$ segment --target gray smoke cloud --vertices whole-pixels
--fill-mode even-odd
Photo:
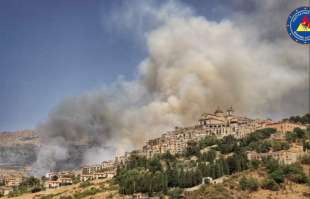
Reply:
[[[179,2],[173,1],[157,6],[149,3],[128,5],[121,9],[121,14],[112,16],[111,20],[121,27],[129,28],[138,22],[140,27],[138,31],[144,30],[145,39],[148,55],[137,68],[137,79],[132,81],[119,79],[101,89],[87,93],[81,96],[67,98],[50,112],[48,120],[38,126],[37,130],[40,134],[42,144],[34,170],[41,174],[51,169],[76,167],[83,163],[92,163],[112,158],[116,154],[121,154],[129,150],[142,146],[146,139],[156,137],[175,126],[193,125],[202,112],[212,111],[218,106],[226,107],[233,105],[240,114],[245,114],[257,117],[280,117],[308,111],[307,51],[305,47],[296,44],[286,35],[285,24],[288,13],[304,2],[265,1],[235,1],[227,6],[223,5],[222,10],[231,9],[232,15],[227,19],[209,20],[204,17],[196,15],[194,10]],[[152,26],[144,26],[143,19],[146,15],[151,22]],[[122,22],[121,17],[126,15],[126,20]]]

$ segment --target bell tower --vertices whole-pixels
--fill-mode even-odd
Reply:
[[[232,116],[234,111],[233,112],[233,107],[231,105],[227,110],[227,116]]]

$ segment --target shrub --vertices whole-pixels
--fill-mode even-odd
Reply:
[[[279,186],[273,179],[268,178],[264,180],[261,187],[264,189],[267,189],[273,191],[278,191],[280,187]]]
[[[77,184],[77,183],[81,182],[80,179],[80,177],[78,176],[76,177],[72,177],[72,180],[73,184]]]
[[[254,169],[260,168],[259,167],[261,163],[259,160],[251,160],[250,163],[250,167]]]
[[[306,175],[302,172],[294,174],[291,174],[287,177],[292,181],[296,183],[303,184],[303,183],[307,183],[308,181],[308,179]]]
[[[288,150],[290,147],[288,142],[283,142],[273,141],[272,143],[272,147],[273,151]]]
[[[79,186],[79,187],[84,188],[88,187],[94,184],[90,183],[92,182],[86,181],[85,182],[81,182]]]
[[[34,193],[42,191],[42,188],[40,187],[35,187],[31,189],[31,193]]]
[[[278,161],[274,159],[270,158],[263,158],[263,163],[264,165],[267,169],[268,173],[272,173],[274,171],[280,168],[280,165]]]
[[[280,183],[284,182],[284,178],[285,176],[283,170],[279,168],[279,169],[276,170],[271,173],[270,173],[269,177],[275,181],[275,182]]]
[[[283,169],[289,180],[290,180],[297,183],[306,183],[308,182],[308,178],[307,177],[303,171],[303,168],[298,164],[292,164],[284,167],[284,169]]]
[[[178,199],[182,197],[182,189],[178,188],[174,188],[174,189],[169,190],[168,195],[171,199]]]
[[[301,160],[301,163],[304,164],[310,165],[310,155],[304,155]]]
[[[86,190],[82,192],[75,193],[74,195],[74,199],[79,199],[92,195],[94,195],[100,192],[102,190],[93,187],[91,188]]]
[[[250,178],[242,177],[239,182],[240,188],[243,190],[255,191],[259,188],[259,184],[258,184],[257,180],[251,177]]]

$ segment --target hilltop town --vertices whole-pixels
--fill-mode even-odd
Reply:
[[[147,175],[153,175],[150,171],[149,164],[156,164],[160,171],[166,171],[170,169],[175,168],[176,175],[183,175],[178,172],[192,172],[193,176],[197,175],[198,181],[185,185],[176,185],[180,187],[194,187],[202,181],[202,184],[210,183],[217,184],[223,182],[223,175],[230,175],[236,172],[240,172],[249,168],[248,166],[238,170],[230,169],[226,172],[222,169],[221,174],[207,174],[210,165],[214,164],[218,164],[217,161],[221,161],[221,165],[227,160],[235,156],[235,148],[239,148],[246,149],[245,154],[237,157],[246,161],[253,162],[257,161],[260,162],[270,158],[275,160],[284,165],[290,165],[300,161],[305,154],[305,142],[303,146],[295,140],[288,142],[288,132],[302,131],[304,136],[307,125],[286,120],[275,122],[269,119],[265,120],[253,119],[241,116],[235,115],[233,108],[231,107],[224,111],[218,108],[212,113],[203,113],[195,125],[187,127],[175,127],[174,130],[163,133],[160,137],[146,141],[144,146],[140,149],[128,152],[111,160],[92,165],[81,165],[79,169],[68,171],[51,171],[39,180],[32,179],[34,182],[36,190],[31,190],[31,192],[38,192],[48,189],[57,189],[61,187],[69,186],[79,183],[87,183],[100,180],[108,181],[113,179],[120,184],[119,194],[135,194],[139,192],[137,187],[132,190],[127,190],[128,184],[124,185],[122,181],[116,180],[123,178],[122,173],[132,169],[146,167],[142,171]],[[17,174],[15,172],[0,175],[0,192],[2,195],[15,196],[22,194],[17,188],[29,181],[29,177],[25,176],[25,172]],[[183,165],[181,171],[176,165],[172,166],[167,158],[177,162]],[[257,140],[253,141],[253,147],[250,140],[251,136],[258,136],[262,140]],[[153,192],[158,192],[162,188],[154,189]],[[224,148],[233,143],[232,148]],[[196,173],[196,169],[201,167],[199,173]],[[161,160],[158,163],[151,161]],[[167,181],[165,186],[170,186]],[[207,173],[203,174],[203,168]],[[228,168],[230,163],[226,163]],[[122,186],[125,190],[120,190]],[[211,150],[213,154],[209,154]],[[140,192],[144,192],[142,188]]]

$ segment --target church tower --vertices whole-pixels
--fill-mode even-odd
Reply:
[[[227,116],[232,116],[234,111],[233,110],[232,106],[230,106],[227,110]]]

